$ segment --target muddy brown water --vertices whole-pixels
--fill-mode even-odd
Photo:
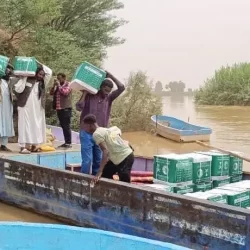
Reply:
[[[174,116],[190,123],[212,128],[213,132],[210,144],[214,146],[228,150],[243,152],[245,156],[249,157],[250,141],[250,107],[238,107],[202,106],[196,107],[191,97],[167,97],[163,99],[163,109],[165,115]],[[144,156],[151,157],[155,154],[159,154],[173,152],[181,153],[188,152],[205,149],[195,143],[181,144],[169,141],[163,138],[144,132],[133,132],[129,133],[124,133],[123,137],[131,143],[135,149],[135,154]],[[57,223],[59,222],[16,208],[0,203],[0,221],[22,221],[48,223]],[[244,169],[250,171],[250,164],[245,163]]]

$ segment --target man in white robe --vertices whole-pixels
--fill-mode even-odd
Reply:
[[[18,115],[18,141],[21,149],[20,153],[24,154],[28,154],[32,152],[40,152],[39,144],[46,143],[46,130],[45,107],[45,87],[49,82],[52,75],[52,70],[44,65],[40,65],[37,70],[35,77],[27,77],[20,79],[14,87],[14,90],[17,97]]]
[[[11,88],[10,77],[13,69],[9,64],[7,67],[5,76],[1,77],[0,80],[0,151],[11,152],[11,151],[8,147],[7,149],[8,138],[11,137],[15,136],[14,128],[13,123],[13,98]]]

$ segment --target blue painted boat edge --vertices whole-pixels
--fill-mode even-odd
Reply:
[[[190,248],[179,246],[169,243],[153,240],[135,236],[118,233],[110,232],[102,230],[72,226],[63,225],[51,224],[34,223],[18,222],[0,222],[0,227],[4,226],[5,227],[20,227],[20,231],[22,227],[30,227],[34,229],[40,228],[45,229],[54,229],[71,231],[86,233],[86,232],[96,234],[107,236],[110,236],[116,238],[121,238],[137,242],[145,243],[153,246],[166,247],[167,249],[176,250],[190,250]]]
[[[155,124],[156,122],[156,120],[160,121],[167,121],[172,120],[188,125],[193,127],[199,130],[199,134],[206,135],[212,134],[212,129],[205,127],[195,125],[187,123],[179,119],[172,117],[159,115],[159,116],[157,115],[157,120],[156,118],[156,115],[153,115],[151,118],[151,122],[152,120]],[[168,127],[166,126],[167,129],[171,131],[171,129],[174,133],[184,135],[193,135],[194,130],[180,130],[172,127]]]

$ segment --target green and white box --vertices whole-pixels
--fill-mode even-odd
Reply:
[[[212,189],[213,187],[213,183],[211,182],[206,182],[208,183],[203,183],[195,184],[194,187],[194,192],[204,192]]]
[[[106,72],[87,62],[83,62],[77,69],[70,84],[70,87],[75,90],[80,90],[78,91],[85,90],[91,94],[95,94],[99,91],[101,84],[106,77]]]
[[[9,62],[9,58],[4,56],[1,56],[0,54],[0,74],[1,78],[3,76],[5,76],[7,67]]]
[[[16,56],[14,59],[13,65],[14,67],[14,74],[17,76],[21,76],[30,77],[35,76],[37,69],[38,66],[37,63],[36,59],[33,57],[28,57]]]
[[[159,184],[155,183],[157,184],[146,184],[142,186],[146,187],[150,187],[150,188],[162,191],[169,192],[173,193],[174,191],[174,187],[164,184]]]
[[[230,183],[233,183],[242,181],[243,177],[243,174],[240,174],[236,175],[230,176]]]
[[[250,194],[248,190],[244,189],[232,188],[231,186],[230,188],[228,187],[223,186],[223,187],[218,188],[218,192],[223,193],[221,194],[226,194],[228,197],[228,204],[231,205],[241,207],[249,207],[250,205]]]
[[[189,154],[184,154],[184,156],[185,156],[192,159],[193,161],[193,182],[196,184],[200,183],[209,182],[211,179],[211,170],[212,156],[204,155],[205,154],[191,153]]]
[[[195,193],[186,194],[184,195],[189,196],[194,198],[203,199],[211,201],[220,203],[227,204],[227,195],[223,194],[215,194],[207,192],[197,192]]]
[[[230,184],[230,177],[223,177],[223,178],[215,180],[213,180],[213,188],[221,187],[225,185]]]
[[[192,184],[190,185],[186,185],[175,187],[174,188],[174,193],[180,194],[193,193],[194,191],[194,185]]]
[[[198,153],[206,155],[212,156],[212,164],[211,171],[212,179],[216,179],[217,177],[224,176],[228,176],[229,174],[230,156],[227,154],[221,153],[217,151],[209,151],[207,152],[198,152]]]
[[[243,173],[243,160],[237,157],[230,155],[230,162],[229,175],[231,176],[238,175]],[[231,152],[239,155],[240,155],[243,153],[237,152]]]
[[[226,186],[227,187],[236,188],[250,190],[250,180],[242,180],[244,181],[236,182],[237,183],[232,183]]]
[[[193,170],[192,159],[182,155],[174,154],[170,154],[168,155],[160,155],[154,156],[154,178],[159,181],[161,181],[167,183],[172,186],[178,186],[178,184],[184,185],[188,185],[193,183]]]

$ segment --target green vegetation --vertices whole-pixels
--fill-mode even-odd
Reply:
[[[15,55],[34,56],[41,62],[53,69],[54,74],[60,72],[64,72],[70,79],[76,68],[83,61],[87,61],[97,66],[101,66],[106,56],[106,48],[124,43],[124,39],[115,36],[115,30],[127,22],[111,14],[111,11],[123,8],[123,4],[118,0],[80,0],[76,1],[66,0],[2,0],[0,4],[1,15],[0,16],[0,54],[13,58]],[[161,111],[161,102],[160,98],[153,95],[151,89],[151,83],[143,72],[131,73],[127,83],[127,89],[124,95],[114,102],[112,113],[111,122],[125,130],[141,130],[146,129],[150,121],[150,116]],[[58,121],[55,113],[52,109],[52,97],[47,94],[46,113],[47,124],[58,125]],[[72,124],[74,130],[79,131],[79,113],[74,110]],[[74,91],[73,104],[79,99],[79,94]],[[17,113],[15,109],[14,122],[17,129]]]
[[[150,127],[151,116],[157,114],[162,114],[162,102],[161,97],[155,95],[152,89],[153,84],[144,72],[139,71],[137,72],[132,72],[126,82],[126,92],[119,98],[114,102],[112,109],[111,124],[120,127],[124,131],[140,131],[146,130]]]
[[[236,64],[232,66],[223,67],[216,71],[214,76],[206,81],[204,86],[199,89],[195,94],[195,100],[197,104],[206,105],[250,105],[250,63],[239,63],[241,64]]]
[[[117,0],[78,0],[78,1],[64,0],[2,0],[0,4],[1,13],[0,18],[1,27],[0,34],[0,53],[12,57],[16,55],[34,56],[40,61],[52,68],[54,72],[63,72],[71,76],[78,64],[84,60],[94,64],[100,66],[106,55],[106,48],[123,43],[125,40],[114,36],[115,30],[126,22],[110,14],[110,11],[123,8],[123,4]]]

